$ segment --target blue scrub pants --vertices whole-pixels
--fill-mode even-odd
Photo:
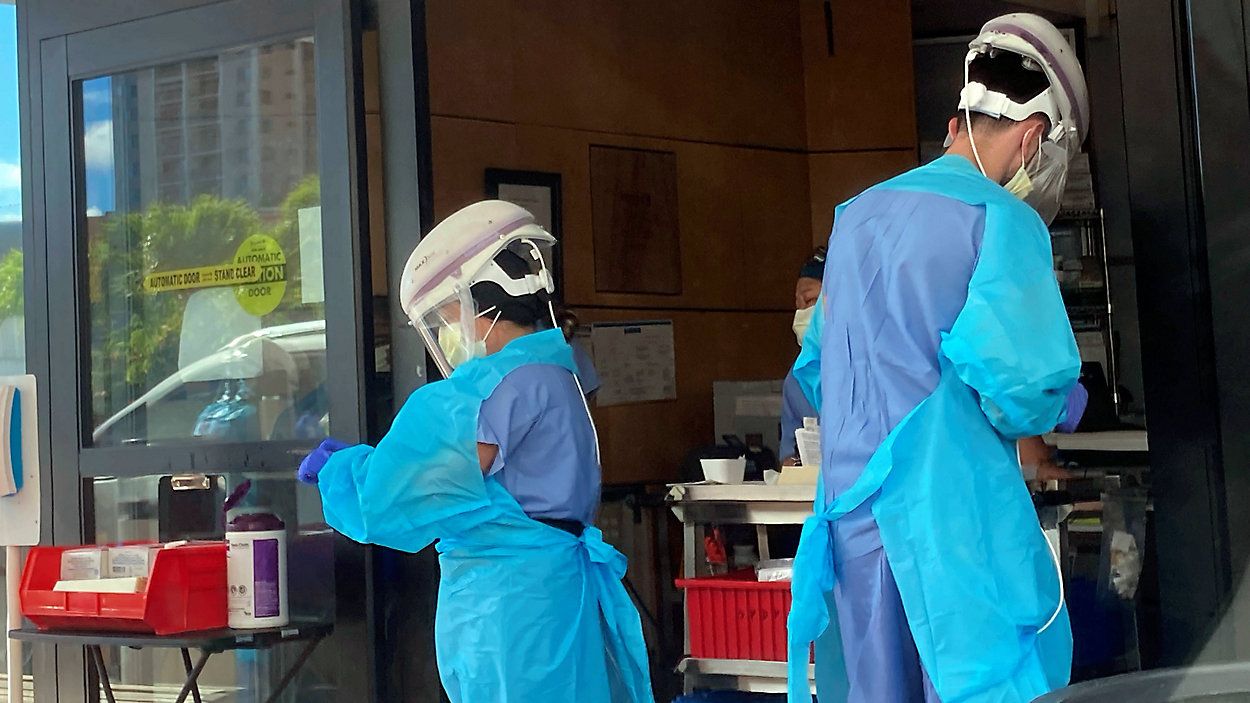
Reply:
[[[941,703],[922,667],[908,624],[897,587],[883,549],[879,548],[867,554],[844,560],[837,564],[837,580],[834,595],[842,637],[843,653],[849,685],[847,703]]]

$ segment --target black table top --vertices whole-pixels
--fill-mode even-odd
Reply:
[[[17,640],[79,646],[117,646],[137,649],[148,648],[194,648],[216,653],[242,649],[265,649],[287,642],[322,639],[332,632],[333,624],[319,621],[294,621],[285,627],[248,630],[225,629],[164,635],[116,632],[53,630],[43,631],[32,628],[24,628],[10,631],[10,636]]]

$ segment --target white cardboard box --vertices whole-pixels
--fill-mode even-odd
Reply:
[[[62,552],[61,559],[60,577],[62,581],[93,580],[104,578],[108,573],[108,549],[104,547],[85,547],[70,549]]]
[[[109,549],[107,576],[113,578],[120,578],[149,577],[155,560],[155,554],[162,549],[162,545],[138,545],[132,546],[113,547]]]

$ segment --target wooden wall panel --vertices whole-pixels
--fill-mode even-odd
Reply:
[[[380,114],[381,109],[380,100],[380,73],[378,47],[378,32],[374,30],[367,30],[362,33],[362,51],[363,95],[364,109],[367,114]]]
[[[782,377],[797,351],[790,331],[795,275],[815,243],[825,243],[832,205],[916,162],[909,0],[834,0],[835,56],[826,50],[822,0],[767,0],[756,2],[641,0],[427,0],[433,127],[435,216],[440,219],[483,196],[484,169],[491,167],[560,173],[562,181],[562,245],[565,299],[588,321],[671,319],[675,323],[678,390],[676,401],[597,409],[607,482],[672,481],[689,449],[713,441],[712,381],[759,380]],[[680,295],[597,292],[590,166],[592,146],[671,152],[676,162],[680,268]]]
[[[435,221],[442,220],[461,208],[484,198],[484,172],[487,167],[520,168],[517,155],[516,128],[510,124],[437,117],[431,117],[431,135],[433,156],[434,200]]]
[[[386,297],[389,289],[386,260],[385,202],[381,119],[379,115],[366,113],[365,124],[367,155],[366,164],[367,169],[368,211],[372,288],[374,297]]]
[[[807,157],[803,154],[525,126],[436,117],[433,123],[435,214],[439,219],[482,197],[484,168],[493,167],[556,172],[562,176],[564,281],[566,300],[572,305],[656,308],[665,307],[786,311],[792,307],[795,270],[810,253],[810,213]],[[675,152],[678,172],[678,208],[682,261],[682,292],[680,296],[598,293],[594,283],[594,250],[590,196],[589,152],[592,144]]]
[[[376,31],[365,31],[362,36],[363,84],[365,117],[364,126],[366,141],[366,174],[368,194],[368,212],[371,266],[372,292],[375,297],[386,297],[389,287],[387,280],[383,165],[382,161],[383,153],[379,90],[380,76],[378,60],[378,36]]]
[[[564,176],[565,270],[566,295],[571,304],[628,307],[670,307],[749,310],[786,310],[792,306],[793,270],[808,253],[809,202],[806,157],[800,154],[542,128],[521,128],[520,147],[528,168],[560,171]],[[678,172],[678,209],[682,262],[682,293],[678,297],[599,293],[593,284],[594,258],[589,188],[589,147],[594,144],[675,152]],[[559,163],[545,160],[557,156]]]
[[[832,0],[834,51],[831,57],[827,40],[823,0],[799,0],[801,13],[808,147],[812,151],[839,151],[915,147],[916,133],[910,13],[911,0]]]
[[[512,122],[516,116],[513,99],[515,90],[513,66],[515,31],[513,20],[513,0],[427,0],[426,12],[431,110],[433,115],[458,116]],[[535,100],[534,85],[528,85],[521,96]]]
[[[868,187],[916,166],[917,160],[915,150],[858,152],[814,154],[809,157],[809,164],[811,203],[811,225],[812,241],[814,245],[826,244],[829,237],[835,207]]]
[[[590,152],[592,227],[595,256],[595,292],[612,292],[677,295],[682,292],[682,271],[678,209],[676,156],[673,152],[632,149],[591,145]]]
[[[525,124],[746,145],[802,148],[806,141],[802,76],[803,60],[798,35],[798,4],[792,0],[753,2],[642,0],[429,0],[427,7],[433,114],[505,120]]]
[[[766,380],[783,378],[797,351],[791,329],[792,313],[732,313],[614,309],[577,309],[582,322],[661,319],[671,319],[674,324],[678,397],[673,401],[594,408],[594,414],[599,432],[605,483],[668,482],[677,480],[679,463],[691,449],[714,442],[712,384],[716,380]]]

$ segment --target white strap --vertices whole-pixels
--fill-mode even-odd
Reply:
[[[587,418],[591,426],[595,447],[595,454],[596,464],[601,465],[601,452],[599,438],[596,425],[583,387],[578,374],[574,371],[573,376],[580,395]],[[559,321],[557,319],[554,310],[554,304],[550,301],[547,302],[552,323],[554,329],[560,329]]]
[[[1066,592],[1061,560],[1058,550],[1046,533],[1045,529],[1042,529],[1042,535],[1051,554],[1056,571],[1059,588],[1059,595],[1058,604],[1055,610],[1046,623],[1038,630],[1038,634],[1043,633],[1051,627],[1061,614],[1066,604]]]
[[[985,85],[978,82],[968,82],[961,91],[958,109],[973,111],[996,118],[1005,117],[1014,121],[1021,121],[1036,113],[1043,113],[1049,118],[1052,125],[1059,125],[1061,118],[1050,87],[1025,103],[1014,102],[1005,94],[997,91],[989,90]]]

